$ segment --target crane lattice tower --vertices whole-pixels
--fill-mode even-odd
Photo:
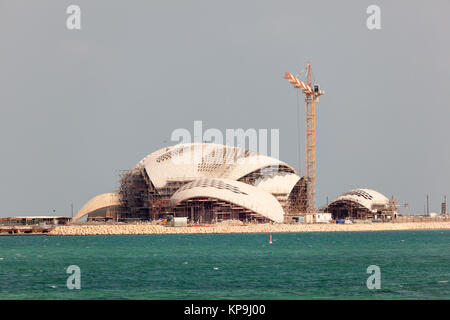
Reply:
[[[316,134],[315,111],[315,103],[319,101],[319,96],[324,94],[325,92],[320,89],[319,85],[313,85],[311,78],[311,66],[309,62],[306,67],[306,83],[300,80],[288,72],[286,72],[284,78],[288,80],[294,87],[299,89],[305,94],[305,174],[308,183],[307,192],[307,212],[312,213],[317,213],[316,190]]]

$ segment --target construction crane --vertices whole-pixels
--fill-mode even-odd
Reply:
[[[316,198],[316,148],[315,125],[315,103],[319,101],[319,96],[325,93],[317,84],[312,85],[311,74],[311,66],[308,61],[306,68],[306,83],[300,80],[295,76],[288,72],[285,73],[284,78],[288,80],[294,87],[299,89],[304,93],[305,97],[305,163],[306,169],[305,174],[306,180],[308,184],[307,189],[307,213],[317,213]]]

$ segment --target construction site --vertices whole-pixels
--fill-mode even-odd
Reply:
[[[359,219],[374,219],[391,220],[397,217],[397,205],[394,198],[389,199],[376,191],[368,189],[356,189],[345,193],[323,208],[317,207],[316,156],[316,104],[325,92],[311,80],[311,66],[309,62],[299,74],[304,74],[305,80],[286,71],[284,77],[293,87],[304,95],[304,133],[305,167],[303,176],[290,165],[272,157],[242,148],[209,143],[196,143],[176,145],[157,150],[140,161],[134,168],[122,172],[120,176],[118,192],[114,194],[103,194],[92,199],[82,207],[74,218],[75,222],[85,217],[90,221],[108,221],[127,222],[164,220],[168,217],[186,217],[191,224],[204,224],[232,220],[262,223],[328,222],[332,220]],[[183,161],[187,156],[193,160],[188,162]]]
[[[238,195],[241,184],[234,186],[217,179],[212,179],[213,170],[209,168],[208,177],[202,177],[201,172],[208,171],[201,168],[199,177],[181,178],[171,177],[162,188],[155,188],[144,167],[139,164],[136,168],[122,173],[119,185],[119,204],[117,213],[120,221],[153,220],[162,219],[171,213],[177,216],[188,216],[192,222],[207,223],[232,219],[250,221],[269,222],[266,218],[251,209],[228,200],[205,196],[201,191],[197,196],[187,195],[178,203],[174,204],[171,200],[175,193],[196,188],[213,188]],[[257,180],[262,178],[266,179],[281,178],[280,183],[291,181],[296,180],[290,191],[270,193],[279,201],[280,206],[286,214],[294,215],[300,212],[306,212],[307,200],[306,196],[307,184],[304,178],[296,177],[295,171],[291,167],[274,165],[255,170],[241,177],[235,181],[254,186]],[[225,152],[239,153],[239,149],[222,146],[217,146],[221,151]],[[217,168],[221,167],[220,163],[213,163]],[[205,166],[205,162],[201,162],[198,167]]]
[[[170,215],[177,217],[188,217],[191,223],[210,223],[228,220],[236,220],[258,222],[284,222],[286,216],[294,217],[307,211],[307,191],[308,185],[304,177],[300,177],[292,167],[276,159],[240,148],[214,144],[202,143],[173,146],[156,151],[139,162],[133,169],[122,172],[119,181],[119,189],[117,193],[100,195],[90,200],[77,214],[74,219],[76,221],[87,215],[89,221],[118,221],[127,222],[161,220]],[[173,160],[186,154],[191,153],[193,159],[198,157],[201,161],[178,164]]]

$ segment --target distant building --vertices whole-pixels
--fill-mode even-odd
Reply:
[[[69,223],[72,219],[70,217],[56,216],[22,216],[18,217],[12,217],[0,218],[0,224],[5,225],[61,225]]]
[[[331,213],[334,220],[339,220],[348,218],[355,219],[395,219],[398,213],[396,209],[395,200],[390,200],[382,194],[374,190],[368,189],[356,189],[345,193],[336,198],[326,209],[327,212]]]

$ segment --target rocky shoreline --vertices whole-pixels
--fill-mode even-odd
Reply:
[[[267,224],[237,225],[222,224],[180,227],[169,227],[147,223],[125,224],[99,224],[91,225],[87,224],[79,225],[74,224],[68,225],[58,226],[48,233],[50,235],[129,235],[152,234],[213,234],[236,233],[285,233],[290,232],[294,233],[303,232],[346,232],[369,231],[387,231],[410,230],[427,230],[450,229],[450,221],[434,222],[383,223],[359,224]]]

